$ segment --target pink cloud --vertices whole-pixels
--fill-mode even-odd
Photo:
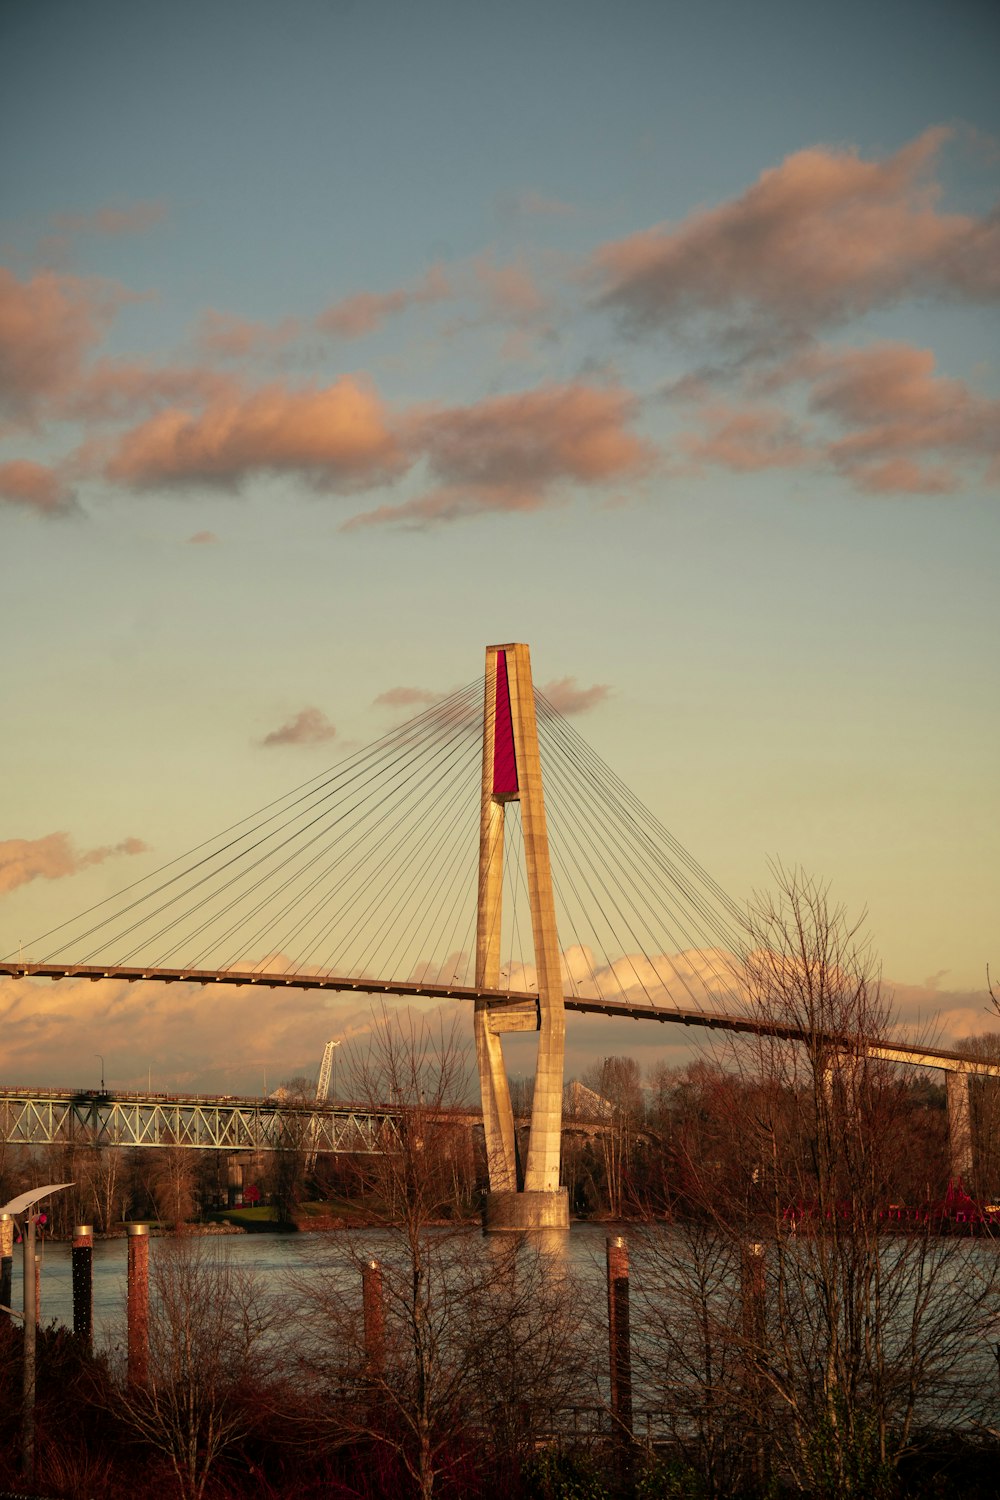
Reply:
[[[62,417],[89,422],[131,420],[173,404],[202,406],[212,400],[238,399],[239,388],[233,379],[203,366],[153,366],[145,362],[102,358],[81,372],[72,390],[67,392],[58,403],[57,412]]]
[[[1000,293],[1000,220],[940,210],[940,188],[932,172],[949,130],[934,127],[883,161],[864,161],[854,151],[818,146],[789,156],[738,197],[716,208],[697,210],[676,226],[661,225],[602,247],[593,263],[604,303],[622,313],[634,330],[672,323],[700,311],[716,312],[743,329],[763,319],[770,336],[798,333],[891,303],[905,295],[940,294],[978,301],[994,300]]]
[[[374,705],[392,707],[407,707],[432,704],[440,699],[440,694],[428,690],[401,686],[397,686],[380,693],[373,701]]]
[[[315,327],[322,333],[343,339],[353,339],[372,333],[382,326],[390,317],[398,315],[411,307],[430,304],[443,300],[451,295],[451,286],[442,268],[436,265],[431,267],[422,279],[412,287],[399,288],[383,293],[363,291],[343,299],[321,312],[315,319]]]
[[[36,879],[53,880],[70,876],[87,867],[105,862],[109,858],[146,852],[149,846],[137,838],[130,837],[113,846],[104,846],[81,852],[75,851],[67,833],[57,832],[36,840],[13,839],[0,842],[0,892],[11,891]]]
[[[534,190],[529,190],[519,194],[501,199],[498,205],[502,213],[509,215],[536,217],[569,217],[577,212],[572,204],[542,194]]]
[[[554,500],[568,481],[590,486],[647,473],[654,463],[655,449],[629,429],[638,411],[638,401],[624,390],[573,384],[541,387],[515,395],[489,398],[469,407],[427,413],[411,422],[411,446],[425,455],[431,475],[439,483],[423,496],[394,507],[386,505],[348,520],[345,529],[388,523],[421,526],[486,512],[533,511]]]
[[[213,532],[205,530],[198,532],[187,538],[188,544],[213,544],[219,541],[218,536]]]
[[[291,472],[309,478],[316,487],[347,489],[388,480],[405,462],[379,398],[367,386],[345,376],[328,387],[291,390],[277,383],[244,395],[227,395],[210,401],[200,415],[174,407],[160,413],[122,437],[106,466],[109,478],[138,487],[198,483],[235,488],[253,472]]]
[[[827,468],[846,477],[857,489],[867,493],[942,494],[958,490],[977,466],[991,474],[1000,462],[1000,401],[978,395],[965,382],[936,374],[933,352],[904,344],[880,342],[861,349],[813,348],[744,381],[744,386],[757,394],[785,389],[804,396],[810,420],[803,422],[774,404],[714,400],[703,382],[686,391],[704,431],[680,435],[679,447],[697,462],[717,464],[738,472],[787,467]]]
[[[335,727],[319,709],[314,707],[306,707],[281,727],[267,734],[260,743],[266,747],[293,745],[310,745],[328,742],[334,738],[337,732]]]
[[[14,460],[0,464],[0,502],[19,504],[49,516],[64,516],[76,508],[72,490],[68,487],[54,468],[26,460]]]
[[[286,347],[302,335],[302,325],[299,319],[288,317],[273,324],[242,319],[231,314],[210,309],[202,314],[195,332],[195,342],[202,352],[214,357],[231,358],[243,358],[262,353],[274,353]]]
[[[747,472],[768,468],[803,466],[815,460],[815,451],[805,442],[799,425],[779,409],[760,406],[742,406],[721,402],[709,402],[698,413],[707,430],[700,434],[688,434],[681,438],[681,446],[696,461],[722,465],[734,471]]]
[[[102,282],[43,271],[26,281],[20,281],[8,270],[0,266],[0,413],[15,421],[32,423],[46,399],[74,388],[80,377],[84,357],[103,337],[125,295],[121,289]]]
[[[74,236],[84,234],[111,237],[145,233],[167,217],[167,205],[161,200],[146,200],[123,206],[105,205],[87,213],[61,213],[52,216],[53,232],[44,236],[36,248],[36,254],[41,263],[48,265],[64,259]]]
[[[486,303],[489,314],[502,320],[518,321],[535,317],[545,306],[544,298],[527,264],[522,260],[504,265],[497,265],[491,252],[475,259],[472,264],[473,277]]]
[[[57,230],[70,233],[91,233],[109,237],[132,234],[143,233],[164,220],[167,215],[167,204],[162,200],[143,200],[121,207],[105,205],[89,213],[77,214],[64,213],[53,216],[52,222]]]
[[[369,1003],[320,991],[284,991],[220,985],[212,987],[210,1002],[200,984],[131,984],[116,980],[64,980],[59,982],[0,979],[0,1023],[4,1034],[3,1078],[8,1083],[82,1087],[95,1086],[99,1064],[94,1060],[95,1036],[105,1038],[107,1081],[110,1087],[145,1089],[151,1058],[153,1088],[261,1093],[265,1069],[269,1088],[298,1072],[316,1073],[328,1037],[363,1035],[373,1024]]]
[[[595,684],[586,688],[578,686],[576,678],[571,675],[545,684],[540,690],[542,694],[559,713],[567,716],[585,712],[607,699],[612,691],[608,684]]]

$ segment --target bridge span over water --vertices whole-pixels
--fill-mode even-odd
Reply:
[[[817,1018],[741,994],[740,961],[749,940],[746,914],[533,686],[528,647],[518,643],[487,647],[485,675],[303,785],[28,944],[29,959],[7,953],[0,970],[8,979],[252,988],[462,1001],[471,1006],[490,1188],[486,1223],[495,1229],[566,1225],[569,1212],[560,1179],[566,1019],[571,1012],[806,1044],[819,1067],[837,1068],[861,1056],[946,1071],[954,1165],[968,1158],[971,1075],[1000,1075],[1000,1066],[865,1028],[843,1033],[835,1010]],[[124,1145],[171,1140],[228,1149],[278,1148],[302,1127],[321,1151],[376,1138],[377,1118],[323,1105],[296,1112],[267,1102],[51,1096],[25,1103],[18,1130],[92,1130]],[[536,1033],[538,1058],[522,1176],[502,1043],[505,1032]]]

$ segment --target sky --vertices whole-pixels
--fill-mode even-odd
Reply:
[[[31,939],[380,735],[411,706],[474,680],[488,642],[528,641],[536,674],[602,756],[740,904],[774,884],[768,861],[803,867],[869,927],[904,1027],[931,1029],[941,1043],[991,1028],[985,965],[999,969],[997,840],[1000,193],[999,12],[986,0],[816,6],[798,0],[510,4],[226,0],[158,6],[38,0],[0,12],[0,568],[4,605],[0,951],[32,954]],[[104,1054],[110,1082],[224,1090],[317,1068],[325,1039],[365,1033],[358,1002],[99,985],[0,983],[0,1079],[84,1085]],[[630,1025],[570,1019],[569,1069],[626,1049],[646,1063],[683,1061],[691,1047]]]

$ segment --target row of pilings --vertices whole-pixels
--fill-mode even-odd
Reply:
[[[633,1436],[633,1405],[630,1320],[630,1260],[627,1239],[621,1234],[606,1239],[606,1264],[610,1409],[614,1433],[629,1444]],[[132,1385],[146,1385],[149,1371],[149,1227],[144,1223],[127,1224],[127,1380]],[[93,1225],[79,1223],[73,1230],[71,1261],[74,1334],[90,1346],[93,1339]],[[382,1270],[379,1260],[371,1259],[362,1268],[362,1306],[366,1361],[371,1374],[378,1375],[384,1370],[386,1322]],[[763,1245],[753,1243],[746,1248],[742,1270],[745,1332],[752,1339],[760,1337],[764,1295]],[[13,1224],[6,1214],[0,1218],[0,1307],[9,1308],[12,1288]],[[41,1321],[40,1257],[35,1254],[34,1321]]]
[[[149,1362],[149,1229],[147,1224],[127,1224],[127,1377],[130,1384],[146,1384]],[[93,1225],[79,1224],[73,1228],[71,1266],[74,1334],[90,1345],[93,1338]],[[11,1309],[13,1257],[13,1221],[7,1214],[0,1217],[0,1308]],[[38,1325],[41,1320],[41,1256],[34,1253],[34,1308],[30,1295],[25,1298],[24,1319]],[[26,1264],[26,1279],[31,1272]]]

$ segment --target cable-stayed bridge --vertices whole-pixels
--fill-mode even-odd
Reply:
[[[559,1167],[566,1012],[592,1013],[815,1042],[804,1025],[748,1007],[740,983],[748,932],[741,909],[534,686],[525,645],[488,647],[485,674],[321,774],[30,943],[28,956],[7,954],[0,973],[12,977],[243,986],[466,1000],[472,1004],[495,1227],[566,1222]],[[527,1163],[518,1161],[501,1037],[511,1031],[538,1033],[538,1055]],[[956,1054],[886,1038],[865,1038],[864,1050],[892,1060],[946,1068],[958,1084],[963,1073],[1000,1071]],[[824,1039],[832,1056],[858,1049],[858,1037],[832,1034]]]

